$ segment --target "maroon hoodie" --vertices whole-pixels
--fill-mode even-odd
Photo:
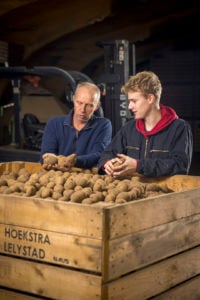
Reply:
[[[146,132],[145,127],[144,120],[142,119],[137,119],[136,122],[136,126],[137,130],[145,136],[145,137],[153,135],[159,132],[170,124],[171,124],[172,121],[179,118],[175,111],[175,110],[170,107],[162,105],[160,105],[161,113],[161,118],[160,120],[151,131]]]

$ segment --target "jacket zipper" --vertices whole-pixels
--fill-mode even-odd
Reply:
[[[147,152],[147,148],[149,139],[150,138],[146,137],[145,145],[145,149],[144,158],[146,158]]]

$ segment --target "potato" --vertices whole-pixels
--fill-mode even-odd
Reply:
[[[41,187],[40,193],[40,197],[45,198],[51,197],[52,195],[52,190],[50,188],[44,187],[42,189]]]
[[[7,180],[2,178],[0,178],[0,186],[7,186]]]
[[[67,197],[65,196],[61,196],[59,199],[59,201],[64,201],[65,202],[69,201]]]
[[[82,190],[76,191],[73,193],[72,194],[70,198],[70,201],[73,202],[81,203],[83,199],[89,196],[92,191],[91,188],[87,187],[89,188],[83,188]]]
[[[43,156],[43,164],[48,165],[54,165],[58,163],[58,159],[56,155],[51,153],[45,153]]]
[[[4,193],[7,188],[8,190],[8,186],[7,185],[3,186],[4,185],[0,186],[0,194],[3,194]]]
[[[70,172],[66,171],[64,172],[63,173],[63,177],[66,182],[66,179],[72,174]]]
[[[55,185],[56,185],[54,181],[49,181],[46,186],[48,188],[53,189]]]
[[[83,176],[86,174],[80,174],[76,176],[75,179],[76,185],[79,186],[86,187],[88,185],[88,181],[87,177]]]
[[[24,190],[24,183],[20,182],[15,182],[14,184],[10,186],[10,190],[13,192],[23,192]]]
[[[122,204],[122,203],[126,203],[127,201],[125,199],[121,198],[116,198],[115,203]]]
[[[82,190],[84,188],[82,187],[83,186],[77,185],[74,187],[74,191]]]
[[[35,197],[36,197],[40,198],[41,196],[41,190],[37,190],[36,195],[35,193]]]
[[[39,173],[34,173],[30,175],[29,180],[38,181],[40,176],[42,175]],[[42,172],[42,174],[43,174],[43,173]]]
[[[120,192],[120,191],[119,189],[115,187],[116,188],[109,188],[107,191],[107,196],[106,194],[105,199],[104,201],[107,202],[115,202],[115,200],[117,196]]]
[[[67,189],[69,190],[64,190],[63,192],[63,196],[65,199],[65,201],[70,201],[70,198],[72,194],[74,191],[73,189]]]
[[[113,193],[110,193],[106,195],[104,201],[107,202],[113,202],[114,204],[116,197],[117,196]]]
[[[56,175],[56,171],[57,170],[51,169],[47,171],[45,170],[46,175],[48,173],[49,178],[55,177]]]
[[[92,201],[92,203],[95,203],[100,201],[104,201],[104,196],[102,192],[98,192],[90,194],[90,197]]]
[[[146,189],[146,185],[141,183],[135,183],[134,185],[130,186],[131,190],[129,192],[131,196],[131,198],[132,200],[139,199],[143,197],[144,197],[144,196]]]
[[[26,196],[32,196],[36,194],[37,190],[35,186],[29,185],[28,184],[24,186],[24,191]]]
[[[55,184],[64,185],[65,181],[64,177],[62,175],[60,176],[56,176],[54,179]]]
[[[12,172],[6,171],[2,174],[4,174],[8,176],[8,178],[16,180],[18,176],[18,173],[13,171]]]
[[[11,187],[5,186],[4,185],[3,193],[6,194],[11,194],[12,192],[10,188]]]
[[[106,175],[104,178],[105,183],[108,184],[112,183],[114,180],[112,176]]]
[[[131,198],[131,194],[128,192],[120,192],[116,197],[116,201],[118,198],[123,199],[127,201],[129,201],[133,198]]]
[[[158,196],[164,193],[161,191],[147,191],[144,196],[145,198]]]
[[[84,193],[87,198],[92,192],[92,189],[90,187],[86,187],[81,190],[84,192]]]
[[[66,168],[64,167],[70,168],[74,166],[76,162],[77,158],[77,155],[75,154],[70,154],[72,155],[64,156],[60,155],[56,158],[58,158],[58,163],[59,167],[61,167]]]
[[[108,190],[113,189],[117,186],[116,185],[114,182],[112,182],[108,184],[107,187]]]
[[[119,166],[126,160],[123,158],[118,158],[119,161],[116,161],[112,164],[116,167]]]
[[[93,189],[94,193],[96,191],[102,191],[107,189],[107,186],[104,180],[102,179],[98,179],[94,184]]]
[[[160,191],[160,186],[158,184],[154,183],[150,183],[146,185],[146,191],[157,191],[155,192]]]
[[[25,174],[22,174],[18,176],[17,181],[20,182],[24,183],[28,181],[29,179],[29,175]]]
[[[19,171],[17,176],[23,175],[28,176],[30,176],[30,174],[25,168],[21,168]]]
[[[55,200],[58,200],[63,197],[61,193],[57,192],[53,191],[55,192],[53,192],[51,197]]]
[[[128,182],[124,180],[122,181],[117,184],[117,188],[121,191],[126,192],[129,190],[129,182]]]
[[[75,189],[73,188],[77,185],[76,184],[73,177],[71,175],[66,181],[64,185],[64,189]]]
[[[86,198],[85,194],[84,194],[83,190],[78,190],[80,191],[76,191],[73,193],[72,194],[70,198],[71,203],[72,202],[81,203],[84,198]]]
[[[83,205],[84,204],[92,204],[93,203],[93,199],[89,197],[82,200]]]
[[[49,181],[49,177],[48,173],[47,173],[43,174],[43,175],[39,177],[39,181],[42,186],[46,186],[47,185]]]
[[[60,184],[56,184],[53,189],[54,192],[58,192],[62,195],[64,188],[64,186]]]
[[[34,185],[39,182],[39,179],[41,175],[37,174],[39,173],[34,173],[32,174],[31,174],[28,180],[28,182],[30,185]]]
[[[57,177],[58,176],[62,176],[63,175],[63,171],[59,170],[55,170],[55,171],[54,175],[51,175]]]
[[[15,179],[11,178],[7,178],[6,180],[7,184],[9,187],[13,185],[17,182]]]

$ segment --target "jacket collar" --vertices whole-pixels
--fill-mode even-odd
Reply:
[[[64,125],[67,126],[65,125],[73,127],[73,119],[74,109],[71,109],[69,113],[68,113],[64,119]],[[92,115],[92,116],[85,127],[84,128],[84,129],[88,128],[93,127],[96,122],[97,118],[95,115]]]
[[[144,119],[140,119],[136,120],[136,127],[138,131],[142,133],[145,137],[153,135],[161,131],[172,123],[174,120],[179,118],[175,111],[175,110],[170,107],[162,105],[160,105],[161,113],[161,119],[155,126],[152,130],[148,132],[145,129]]]

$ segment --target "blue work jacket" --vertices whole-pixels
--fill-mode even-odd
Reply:
[[[111,121],[106,118],[93,115],[86,126],[82,130],[78,131],[74,128],[72,124],[73,110],[71,110],[68,115],[55,117],[51,118],[47,123],[44,131],[41,150],[40,162],[43,163],[42,156],[45,153],[53,153],[57,155],[62,155],[67,156],[73,153],[77,154],[77,161],[75,166],[81,168],[91,168],[96,166],[99,159],[101,153],[108,144],[110,143],[112,135],[112,128]]]

